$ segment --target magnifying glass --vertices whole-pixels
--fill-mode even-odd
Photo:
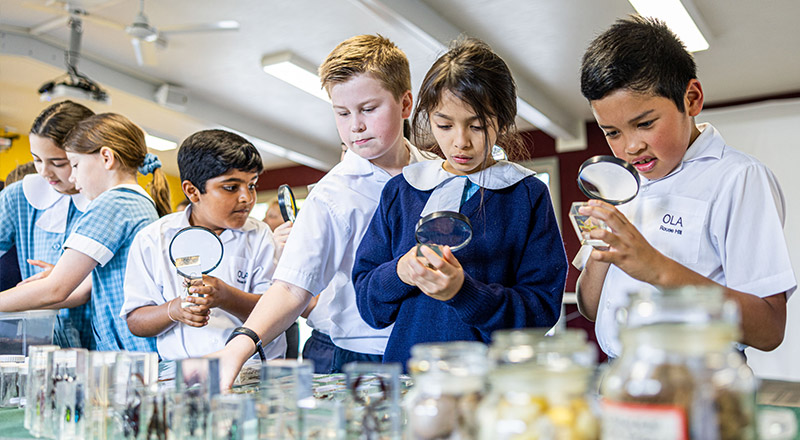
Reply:
[[[288,184],[281,184],[278,189],[278,201],[280,210],[284,221],[290,221],[294,222],[298,211],[295,198],[291,189]]]
[[[452,251],[456,251],[466,246],[470,241],[472,237],[472,228],[468,217],[460,213],[452,211],[438,211],[427,215],[421,219],[416,226],[415,235],[417,243],[417,249],[416,253],[418,257],[424,257],[420,249],[423,245],[429,247],[440,256],[443,256],[440,246],[449,246]]]
[[[621,159],[611,156],[602,155],[589,158],[580,166],[578,174],[578,187],[588,198],[601,200],[613,205],[619,205],[627,202],[635,198],[639,191],[640,181],[638,173],[632,165]],[[583,206],[587,206],[587,202],[574,202],[571,207],[569,217],[582,245],[590,245],[597,248],[607,248],[608,244],[600,240],[589,237],[590,231],[601,228],[611,231],[603,221],[579,214],[578,209]]]
[[[169,257],[179,275],[183,276],[188,283],[182,299],[189,295],[188,288],[192,280],[202,279],[202,275],[211,272],[220,264],[223,254],[223,246],[221,240],[214,232],[207,228],[198,226],[189,226],[178,231],[169,243]],[[181,306],[185,308],[194,304],[190,302],[182,301]]]

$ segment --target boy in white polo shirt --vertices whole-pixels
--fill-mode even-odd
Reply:
[[[269,225],[248,216],[256,200],[255,183],[263,169],[262,160],[256,148],[241,136],[221,130],[205,130],[191,135],[182,143],[178,152],[178,162],[183,191],[191,203],[184,211],[167,215],[147,226],[135,236],[129,255],[124,285],[125,299],[120,316],[126,319],[131,332],[138,336],[156,336],[159,355],[168,360],[203,356],[223,347],[231,332],[244,321],[260,298],[259,294],[269,287],[274,269],[273,257],[276,251]],[[184,278],[177,272],[169,257],[169,243],[178,231],[191,225],[208,228],[219,236],[225,250],[220,264],[190,288],[190,293],[203,295],[183,298],[194,306],[181,307]],[[283,357],[286,349],[285,338],[282,334],[263,348],[267,359]]]
[[[341,140],[348,148],[342,162],[333,168],[312,190],[298,216],[275,274],[275,283],[262,298],[245,324],[255,335],[236,336],[217,354],[223,361],[222,384],[229,387],[244,361],[251,356],[258,338],[269,342],[297,318],[314,296],[322,294],[322,300],[329,300],[330,336],[335,344],[333,370],[337,371],[346,363],[354,360],[380,362],[391,328],[377,330],[370,327],[362,320],[357,309],[351,275],[356,250],[377,207],[384,184],[405,166],[420,160],[423,156],[403,137],[403,122],[411,115],[412,103],[409,65],[404,53],[390,41],[380,36],[364,35],[350,38],[337,46],[320,66],[321,81],[331,98],[336,124]]]
[[[594,199],[582,213],[607,222],[613,232],[596,229],[590,235],[611,245],[607,250],[594,249],[577,283],[579,309],[589,320],[596,320],[595,328],[601,348],[613,358],[620,354],[614,310],[626,304],[628,292],[646,289],[677,287],[687,285],[723,285],[727,296],[738,302],[742,317],[740,343],[764,350],[774,350],[783,340],[786,318],[786,299],[797,288],[783,232],[785,209],[782,192],[773,174],[760,162],[727,146],[718,131],[709,124],[695,125],[694,118],[702,110],[703,94],[693,59],[677,37],[658,20],[633,17],[619,21],[589,44],[582,63],[581,88],[615,156],[632,163],[642,178],[641,190],[634,200],[618,208]]]

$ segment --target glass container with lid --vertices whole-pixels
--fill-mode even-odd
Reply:
[[[612,363],[601,385],[602,403],[603,437],[622,440],[643,438],[662,439],[754,439],[754,419],[756,383],[752,372],[735,346],[739,333],[739,316],[737,304],[725,298],[722,288],[692,286],[661,292],[631,293],[628,307],[619,310],[618,317],[621,322],[620,336],[623,347],[622,355]]]
[[[488,347],[481,342],[459,341],[455,342],[418,344],[413,346],[408,366],[414,380],[414,387],[405,395],[404,404],[408,421],[406,428],[406,438],[416,440],[439,439],[454,439],[465,440],[477,438],[476,409],[485,389],[485,379],[489,366],[487,355]]]
[[[575,329],[568,329],[551,336],[544,335],[542,329],[500,330],[492,335],[493,342],[490,349],[490,357],[495,364],[489,375],[490,391],[479,406],[478,417],[481,422],[479,438],[484,440],[529,439],[596,439],[598,435],[597,421],[587,397],[596,361],[596,349],[587,342],[585,331]]]

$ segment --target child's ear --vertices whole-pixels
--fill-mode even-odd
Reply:
[[[687,114],[691,117],[697,116],[703,108],[704,96],[701,84],[698,79],[691,79],[688,85],[684,97],[684,103]]]
[[[110,170],[113,168],[116,163],[116,157],[113,151],[109,148],[104,146],[98,151],[103,161],[104,167],[105,169]]]
[[[200,196],[200,192],[197,187],[188,180],[183,180],[181,184],[182,189],[186,197],[193,203],[198,203]]]
[[[402,106],[402,115],[403,119],[408,119],[411,115],[413,107],[413,100],[411,91],[407,90],[400,98],[400,102]]]

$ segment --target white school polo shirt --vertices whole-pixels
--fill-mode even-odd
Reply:
[[[387,172],[348,150],[343,160],[319,181],[304,202],[288,239],[274,276],[274,280],[280,280],[302,288],[315,295],[321,294],[320,302],[327,307],[328,323],[321,313],[311,315],[314,325],[329,325],[329,335],[337,347],[361,353],[383,355],[392,326],[379,330],[373,329],[362,320],[357,308],[352,280],[352,270],[357,249],[378,206],[382,189],[391,177]],[[426,159],[414,146],[406,142],[410,152],[410,164]]]
[[[129,254],[124,285],[125,300],[119,315],[124,319],[134,309],[149,305],[159,305],[180,296],[184,290],[183,277],[178,274],[169,257],[169,243],[179,230],[189,225],[189,217],[192,207],[188,206],[185,211],[166,215],[140,231],[134,238]],[[227,284],[246,292],[260,294],[266,291],[270,285],[274,266],[273,260],[274,248],[271,232],[266,224],[253,218],[249,218],[240,230],[225,230],[219,237],[223,244],[224,254],[219,266],[207,274],[218,278]],[[203,356],[222,348],[233,329],[243,324],[236,316],[217,308],[212,308],[208,325],[198,328],[179,323],[170,327],[157,337],[158,352],[163,359],[169,360]],[[284,334],[263,347],[268,359],[283,357],[287,348]]]
[[[784,235],[785,205],[783,194],[775,177],[769,169],[754,158],[727,146],[718,131],[709,124],[699,124],[701,134],[688,149],[681,164],[672,173],[658,180],[642,179],[640,191],[635,199],[619,208],[638,229],[647,241],[666,256],[724,286],[761,297],[765,297],[784,292],[791,294],[797,286]],[[595,328],[600,346],[609,356],[618,357],[621,349],[615,315],[617,309],[626,305],[628,292],[656,288],[632,278],[612,264],[605,279],[600,299]]]

